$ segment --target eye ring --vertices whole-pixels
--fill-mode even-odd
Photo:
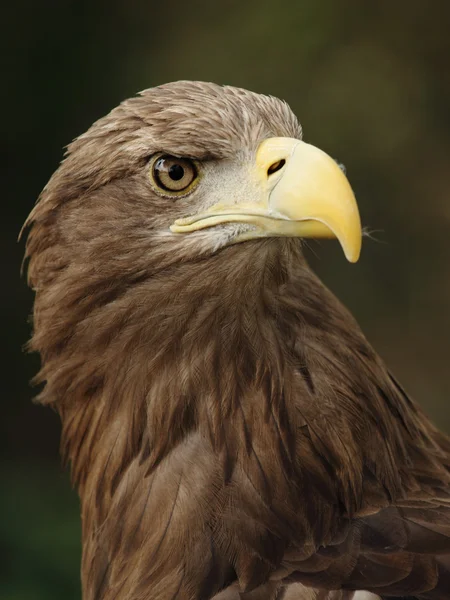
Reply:
[[[176,196],[184,196],[190,193],[198,183],[199,177],[198,167],[194,161],[188,158],[178,157],[172,155],[159,153],[150,160],[150,179],[153,186],[160,194],[171,197]]]

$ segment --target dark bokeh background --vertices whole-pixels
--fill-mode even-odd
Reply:
[[[327,283],[355,313],[367,335],[405,385],[443,429],[450,430],[450,276],[450,34],[450,1],[408,0],[285,0],[281,2],[218,0],[124,1],[19,0],[2,5],[3,44],[1,143],[3,204],[0,222],[1,290],[3,391],[0,436],[0,600],[79,599],[79,523],[77,498],[58,462],[59,422],[51,411],[32,404],[28,382],[38,365],[38,358],[24,355],[21,349],[28,336],[32,296],[18,275],[24,243],[16,244],[18,231],[39,193],[62,157],[62,147],[125,97],[147,87],[175,79],[201,79],[236,85],[285,98],[300,118],[307,139],[344,163],[358,199],[364,224],[373,232],[375,240],[365,239],[361,260],[355,267],[346,263],[336,243],[314,244],[311,259]]]

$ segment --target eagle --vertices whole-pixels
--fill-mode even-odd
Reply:
[[[122,103],[69,145],[64,160],[48,182],[26,222],[28,282],[35,291],[31,350],[40,353],[41,367],[34,381],[42,387],[36,400],[57,410],[62,423],[61,452],[80,496],[82,524],[82,587],[84,600],[346,600],[373,597],[412,597],[422,600],[443,600],[450,597],[450,440],[433,425],[390,372],[364,336],[352,316],[309,268],[302,249],[309,238],[336,238],[350,263],[358,260],[363,235],[355,196],[341,166],[323,151],[303,141],[301,126],[289,106],[278,98],[214,83],[180,81],[151,88]]]

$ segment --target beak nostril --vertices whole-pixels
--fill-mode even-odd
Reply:
[[[269,176],[278,171],[284,166],[286,162],[285,159],[282,159],[274,163],[268,168],[267,172],[268,176]]]

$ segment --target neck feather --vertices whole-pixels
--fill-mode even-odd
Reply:
[[[50,403],[54,397],[63,422],[62,448],[65,459],[71,461],[73,478],[82,493],[88,478],[94,478],[93,473],[103,473],[95,485],[103,491],[108,480],[111,494],[130,461],[139,455],[151,471],[192,430],[200,428],[219,452],[230,437],[227,428],[244,397],[255,390],[265,389],[270,405],[261,408],[267,411],[283,412],[285,377],[289,346],[294,344],[288,313],[284,314],[281,300],[288,289],[294,290],[296,281],[309,274],[298,243],[290,240],[269,240],[228,247],[212,256],[178,266],[174,264],[153,276],[145,276],[123,289],[110,288],[101,303],[95,293],[78,301],[78,318],[69,344],[56,346],[53,364],[47,364],[47,388],[43,400]],[[224,468],[231,469],[237,450],[227,450]],[[252,434],[244,431],[244,439]]]
[[[72,308],[60,307],[61,314],[72,314],[72,322],[61,325],[66,337],[57,336],[45,351],[37,346],[45,323],[41,321],[34,343],[46,359],[41,377],[48,379],[42,401],[56,404],[63,422],[62,448],[87,511],[95,507],[97,525],[105,517],[115,491],[131,463],[138,460],[148,474],[193,433],[206,439],[222,464],[224,480],[230,478],[237,460],[251,452],[254,439],[265,439],[288,477],[295,467],[300,434],[303,451],[310,446],[312,459],[305,459],[301,469],[310,471],[310,481],[317,479],[317,473],[339,472],[337,483],[332,477],[330,485],[339,485],[338,497],[349,514],[361,507],[364,481],[378,478],[394,497],[409,474],[400,465],[408,465],[408,441],[425,435],[420,416],[363,337],[352,317],[308,269],[296,240],[267,240],[227,247],[214,255],[182,264],[174,262],[156,273],[132,273],[127,281],[117,280],[95,287],[90,295],[69,296]],[[59,322],[53,311],[54,333]]]

